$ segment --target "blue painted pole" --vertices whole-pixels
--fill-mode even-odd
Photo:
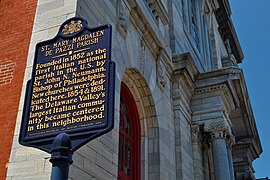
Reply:
[[[69,166],[73,162],[72,159],[71,142],[69,137],[66,133],[62,133],[58,135],[57,135],[53,142],[51,153],[51,157],[50,161],[52,164],[51,180],[68,180]]]

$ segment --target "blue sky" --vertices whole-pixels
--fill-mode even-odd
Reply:
[[[232,17],[237,34],[245,57],[240,67],[244,69],[245,76],[256,122],[263,148],[263,152],[259,158],[253,164],[256,172],[255,175],[258,179],[266,176],[270,177],[270,127],[270,116],[267,114],[270,113],[270,47],[270,0],[230,0],[232,12]]]

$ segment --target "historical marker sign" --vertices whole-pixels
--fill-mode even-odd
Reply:
[[[113,128],[114,110],[114,87],[115,65],[111,58],[111,26],[107,25],[93,28],[88,28],[86,20],[76,17],[68,20],[62,25],[56,37],[50,40],[38,43],[36,46],[32,77],[28,83],[27,87],[22,124],[19,142],[24,145],[35,147],[50,152],[53,139],[60,133],[66,132],[70,137],[72,144],[72,150],[74,151],[92,139],[109,131]]]

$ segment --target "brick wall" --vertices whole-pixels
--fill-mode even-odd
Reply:
[[[11,83],[12,80],[14,76],[13,76],[15,69],[16,62],[14,62],[8,59],[3,59],[5,60],[0,60],[0,86],[3,85]]]
[[[0,3],[0,74],[0,140],[0,179],[5,179],[6,175],[6,165],[9,159],[13,136],[16,120],[22,85],[28,52],[29,45],[31,36],[37,0],[1,0]]]

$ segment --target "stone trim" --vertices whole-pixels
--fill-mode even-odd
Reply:
[[[233,151],[248,151],[248,150],[250,147],[250,145],[238,145],[233,147]]]
[[[203,87],[205,88],[200,88],[195,90],[195,94],[205,93],[219,90],[224,90],[227,95],[229,93],[228,88],[225,84],[218,84],[218,85]]]

